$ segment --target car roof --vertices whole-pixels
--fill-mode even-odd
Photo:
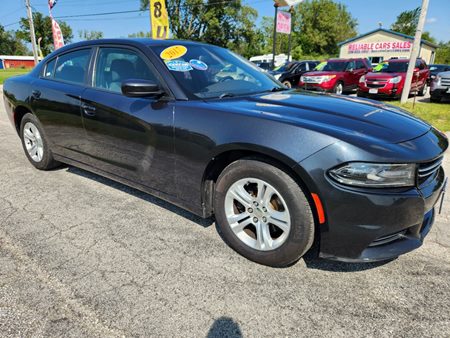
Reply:
[[[331,58],[333,59],[329,59],[328,62],[335,61],[347,62],[352,61],[360,60],[364,60],[366,58]]]
[[[54,51],[58,54],[76,48],[92,46],[104,44],[119,44],[134,46],[150,46],[161,47],[170,46],[178,44],[182,44],[188,46],[199,45],[203,45],[205,46],[209,44],[199,42],[184,40],[159,40],[148,38],[119,38],[117,39],[101,39],[85,41],[78,42],[64,46],[56,51]]]

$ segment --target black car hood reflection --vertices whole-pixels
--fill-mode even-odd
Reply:
[[[236,97],[230,99],[207,101],[218,108],[244,114],[255,114],[262,115],[268,118],[298,125],[304,128],[318,131],[328,135],[344,139],[348,138],[367,139],[372,142],[381,143],[398,143],[407,141],[422,136],[432,128],[427,123],[396,107],[365,99],[355,97],[327,95],[294,91],[288,91],[262,94],[243,97]]]

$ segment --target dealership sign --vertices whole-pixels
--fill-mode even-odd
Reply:
[[[291,14],[287,12],[281,11],[277,13],[277,20],[276,31],[279,33],[290,34],[291,32]]]
[[[411,41],[401,41],[403,42],[395,41],[384,41],[380,42],[360,43],[350,43],[348,46],[348,52],[351,54],[367,53],[374,52],[410,52],[412,45]]]

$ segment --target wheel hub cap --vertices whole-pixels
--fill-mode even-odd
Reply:
[[[43,157],[43,149],[44,151],[43,141],[39,131],[35,125],[31,122],[27,122],[24,127],[23,135],[24,139],[24,143],[27,151],[32,160],[36,162],[40,162]]]
[[[225,211],[229,226],[236,236],[246,245],[256,250],[263,251],[268,251],[276,249],[282,245],[286,240],[289,234],[291,226],[290,215],[285,201],[282,195],[270,184],[262,180],[254,178],[245,178],[236,182],[228,189],[225,199]]]

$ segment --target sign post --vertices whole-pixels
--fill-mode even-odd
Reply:
[[[276,39],[278,14],[278,6],[279,6],[276,0],[275,1],[274,5],[275,9],[274,28],[273,33],[273,48],[272,50],[273,54],[272,63],[271,65],[272,69],[275,68],[275,64],[276,46]]]
[[[167,39],[169,36],[169,23],[168,14],[166,6],[165,0],[150,0],[150,9],[151,27],[152,39]]]

